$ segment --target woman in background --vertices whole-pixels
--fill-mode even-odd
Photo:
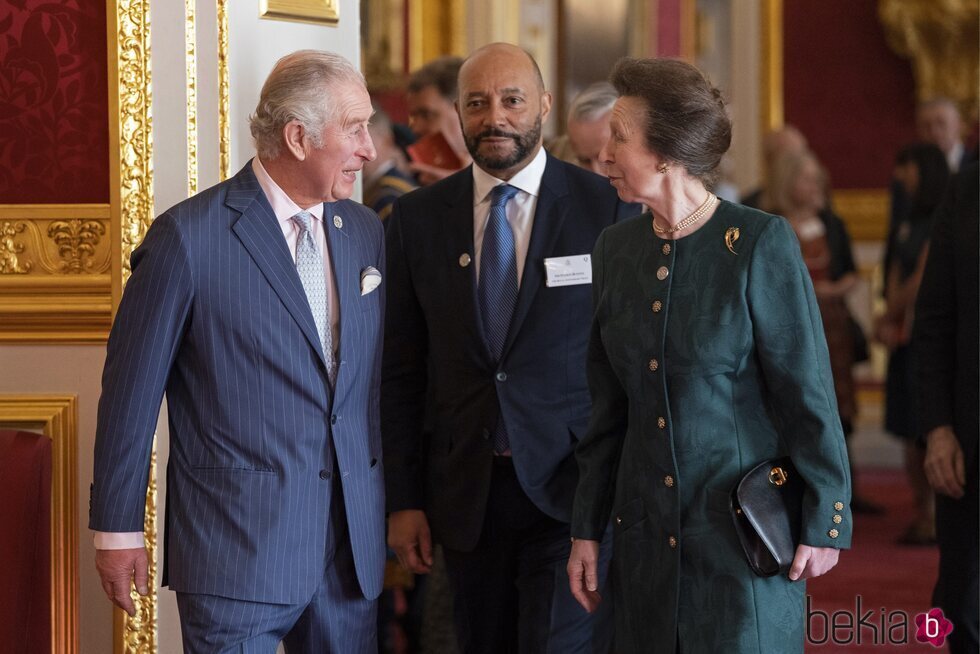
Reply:
[[[917,412],[915,407],[917,382],[913,373],[909,344],[913,317],[913,310],[928,248],[932,213],[938,205],[949,178],[948,164],[942,151],[936,145],[920,143],[904,147],[897,155],[894,174],[910,199],[909,208],[889,230],[890,235],[883,266],[886,311],[876,320],[875,337],[890,349],[885,392],[885,428],[904,442],[906,472],[916,500],[916,515],[899,542],[912,545],[930,545],[935,543],[934,498],[923,469],[924,449],[919,441]]]

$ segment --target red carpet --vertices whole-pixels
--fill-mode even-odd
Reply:
[[[872,501],[885,507],[887,512],[881,516],[857,516],[852,549],[842,552],[838,566],[826,576],[807,583],[810,600],[809,640],[806,651],[811,654],[834,652],[939,652],[948,650],[916,642],[915,616],[931,608],[930,599],[938,567],[938,550],[934,547],[911,547],[898,545],[894,542],[907,527],[913,516],[912,491],[905,485],[903,472],[896,470],[862,470],[860,478],[861,493]],[[837,614],[837,643],[828,623],[835,611],[843,611],[852,616]],[[906,615],[908,622],[907,634],[900,628],[889,628],[904,622]],[[904,636],[908,637],[906,644],[894,644]],[[858,619],[863,613],[865,626],[859,626]],[[855,610],[860,596],[860,614]]]

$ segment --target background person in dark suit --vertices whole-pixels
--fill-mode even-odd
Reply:
[[[522,50],[509,44],[493,44],[476,51],[460,70],[458,112],[475,166],[397,200],[388,225],[389,284],[382,394],[382,428],[387,475],[390,544],[406,567],[421,574],[430,570],[432,538],[442,543],[454,594],[456,627],[464,652],[592,652],[593,620],[573,599],[562,576],[568,552],[571,499],[578,475],[572,452],[587,423],[590,409],[583,365],[591,310],[589,283],[561,286],[547,284],[546,262],[560,266],[575,263],[582,270],[599,231],[626,213],[640,210],[620,203],[603,178],[548,156],[542,148],[541,127],[552,105],[534,60]]]
[[[980,378],[978,358],[980,295],[978,284],[980,229],[978,199],[978,164],[967,164],[951,184],[950,189],[934,216],[930,247],[918,295],[912,341],[913,354],[920,385],[920,417],[926,442],[925,473],[936,494],[936,523],[940,554],[940,570],[932,601],[955,625],[949,639],[951,652],[958,654],[978,651],[978,592],[978,563],[980,559],[978,512],[978,443],[980,436],[978,417]]]
[[[147,561],[141,533],[153,430],[165,390],[168,400],[170,435],[164,583],[177,593],[185,652],[273,652],[281,640],[290,652],[377,652],[376,598],[380,591],[384,558],[384,506],[378,411],[383,311],[380,271],[384,271],[383,226],[373,212],[349,200],[359,168],[376,155],[366,127],[372,108],[362,77],[342,56],[303,50],[280,60],[264,84],[251,128],[259,154],[234,177],[183,202],[158,217],[132,259],[133,270],[110,336],[98,420],[90,526],[96,533],[96,563],[106,592],[115,604],[133,613],[129,592],[133,576],[141,593],[147,593]]]

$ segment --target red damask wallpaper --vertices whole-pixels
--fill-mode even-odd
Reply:
[[[808,138],[810,145],[828,169],[834,189],[887,187],[891,177],[894,155],[901,146],[916,138],[914,118],[915,91],[910,62],[900,58],[890,50],[877,15],[878,3],[872,0],[784,0],[784,79],[785,121],[799,127]]]
[[[98,0],[3,0],[0,4],[0,203],[109,203],[109,169],[106,14],[106,3]]]

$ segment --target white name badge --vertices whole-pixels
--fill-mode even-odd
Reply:
[[[558,257],[548,258],[544,260],[547,287],[557,287],[592,283],[591,255],[585,254],[565,257]]]

